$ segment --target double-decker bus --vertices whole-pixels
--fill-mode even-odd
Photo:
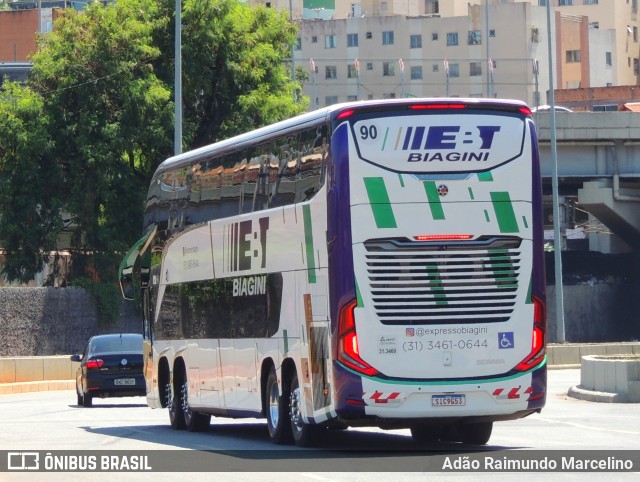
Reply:
[[[144,218],[144,235],[121,262],[121,280],[124,297],[138,293],[142,301],[147,401],[152,408],[168,408],[171,427],[196,431],[209,427],[211,417],[265,417],[272,442],[310,445],[322,429],[352,427],[409,428],[416,442],[445,440],[476,444],[488,443],[494,421],[517,419],[542,410],[546,395],[545,327],[546,323],[541,184],[536,132],[528,105],[518,101],[450,98],[371,101],[330,106],[167,159],[158,167],[150,186]]]

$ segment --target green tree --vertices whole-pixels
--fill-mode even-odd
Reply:
[[[14,219],[13,227],[0,228],[0,246],[21,251],[13,266],[5,265],[4,275],[11,280],[28,278],[46,257],[61,226],[61,213],[66,212],[75,228],[72,243],[76,275],[84,274],[87,253],[103,280],[114,274],[121,254],[139,237],[145,196],[151,176],[158,164],[173,152],[174,0],[119,0],[106,6],[92,2],[81,14],[69,8],[62,13],[51,33],[40,37],[27,92],[4,96],[2,107],[12,116],[0,119],[5,130],[0,133],[0,143],[9,143],[9,149],[0,148],[2,197],[10,202],[0,205],[1,220]],[[185,0],[183,11],[183,69],[184,149],[203,145],[304,111],[306,105],[299,85],[290,78],[288,61],[297,30],[284,13],[262,7],[252,8],[237,0]],[[14,173],[10,170],[32,169],[33,180],[27,173]],[[24,197],[24,206],[15,204]]]
[[[48,257],[49,252],[55,249],[56,236],[62,228],[60,217],[61,200],[59,194],[60,180],[58,170],[49,161],[52,142],[45,128],[42,115],[42,98],[27,88],[23,88],[17,83],[5,82],[0,90],[0,207],[0,235],[1,245],[6,254],[3,272],[9,280],[28,282],[41,270]]]
[[[303,112],[307,105],[299,84],[291,81],[289,60],[297,36],[297,26],[289,21],[287,12],[263,7],[251,7],[238,0],[185,0],[182,14],[183,34],[183,67],[184,145],[188,148],[199,147]],[[168,85],[173,84],[174,67],[173,44],[175,23],[162,24],[157,34],[158,44],[168,55],[161,57],[157,70]],[[173,18],[174,0],[162,0],[165,16]]]

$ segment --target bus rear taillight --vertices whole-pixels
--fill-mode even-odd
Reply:
[[[414,110],[426,110],[449,109],[464,109],[468,106],[462,103],[437,103],[433,104],[414,104],[409,106],[409,109]]]
[[[347,367],[360,373],[371,376],[378,374],[378,371],[367,363],[360,357],[359,352],[358,342],[355,324],[354,311],[357,305],[356,299],[344,305],[340,312],[338,332],[339,333],[338,348],[338,361]]]
[[[534,324],[532,334],[532,349],[528,356],[520,362],[515,368],[517,371],[526,371],[532,368],[538,364],[543,360],[546,353],[545,339],[546,329],[546,307],[543,301],[533,295],[534,315]]]

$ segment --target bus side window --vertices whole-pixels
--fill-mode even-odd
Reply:
[[[300,170],[298,182],[296,189],[296,202],[302,202],[312,199],[320,189],[324,180],[324,171],[326,152],[326,129],[322,128],[304,131],[301,136],[300,149],[301,154],[300,159]]]
[[[271,152],[277,156],[278,164],[278,174],[276,182],[270,186],[270,195],[269,206],[270,208],[290,205],[294,203],[295,199],[297,172],[297,161],[295,157],[291,158],[292,151],[290,143],[288,145],[289,149],[282,150],[276,141]]]

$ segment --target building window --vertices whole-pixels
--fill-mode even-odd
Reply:
[[[367,97],[368,100],[373,100],[374,98],[373,94],[368,94]]]
[[[332,105],[338,103],[338,96],[326,96],[325,99],[325,105],[327,106]]]
[[[639,75],[640,73],[640,59],[636,58],[634,58],[633,61],[633,69],[634,75]]]
[[[432,33],[432,41],[437,41],[438,39],[438,33]]]
[[[356,95],[348,95],[347,97],[347,101],[352,102],[356,101],[358,100]]]
[[[468,34],[468,44],[471,45],[481,45],[482,41],[482,35],[480,30],[475,30],[473,31],[469,31]]]
[[[337,67],[335,66],[326,66],[325,69],[325,78],[328,79],[337,79]]]
[[[373,69],[373,63],[369,62],[368,62],[366,66],[366,68],[368,71],[372,71]]]
[[[355,78],[357,77],[357,73],[356,66],[352,64],[350,64],[346,67],[348,67],[348,78]]]
[[[395,62],[383,62],[383,76],[395,76]]]
[[[612,65],[612,53],[610,52],[605,52],[605,60],[606,66],[611,67]]]
[[[382,44],[385,45],[393,45],[394,43],[394,32],[392,31],[383,31],[382,34]]]
[[[572,6],[573,4],[573,0],[558,0],[558,6]]]
[[[422,66],[412,66],[411,69],[411,80],[420,80],[423,78],[422,71]]]
[[[302,41],[301,37],[297,37],[296,42],[296,44],[294,48],[297,52],[298,51],[302,50]]]
[[[366,39],[372,39],[372,32],[366,32]]]
[[[578,63],[581,61],[580,50],[570,50],[566,51],[566,63]]]
[[[633,28],[633,38],[634,42],[638,43],[638,28],[639,27],[635,26]]]
[[[439,72],[439,64],[433,64],[432,67],[432,72]]]
[[[489,32],[489,37],[495,37],[496,35],[495,29],[490,29]]]
[[[388,9],[388,3],[385,1],[384,1],[380,3],[380,7],[381,11],[386,12]]]
[[[312,36],[312,38],[311,42],[313,43],[317,43],[318,39],[317,41],[317,36]]]
[[[458,35],[457,31],[452,33],[447,33],[447,46],[457,46],[458,44]]]
[[[596,5],[598,4],[598,0],[584,0],[584,5]]]
[[[325,36],[325,48],[328,49],[336,48],[336,35],[329,35]]]
[[[383,93],[383,98],[386,99],[394,99],[396,98],[396,94],[393,92],[389,93]]]
[[[451,78],[455,78],[459,77],[459,64],[457,63],[450,63],[449,66],[449,77]]]
[[[418,48],[422,48],[422,36],[420,35],[410,35],[410,48],[413,49]]]
[[[351,34],[347,34],[347,47],[358,47],[358,35],[357,33],[353,33]]]
[[[481,76],[482,74],[482,67],[481,62],[471,62],[470,65],[470,76]]]

